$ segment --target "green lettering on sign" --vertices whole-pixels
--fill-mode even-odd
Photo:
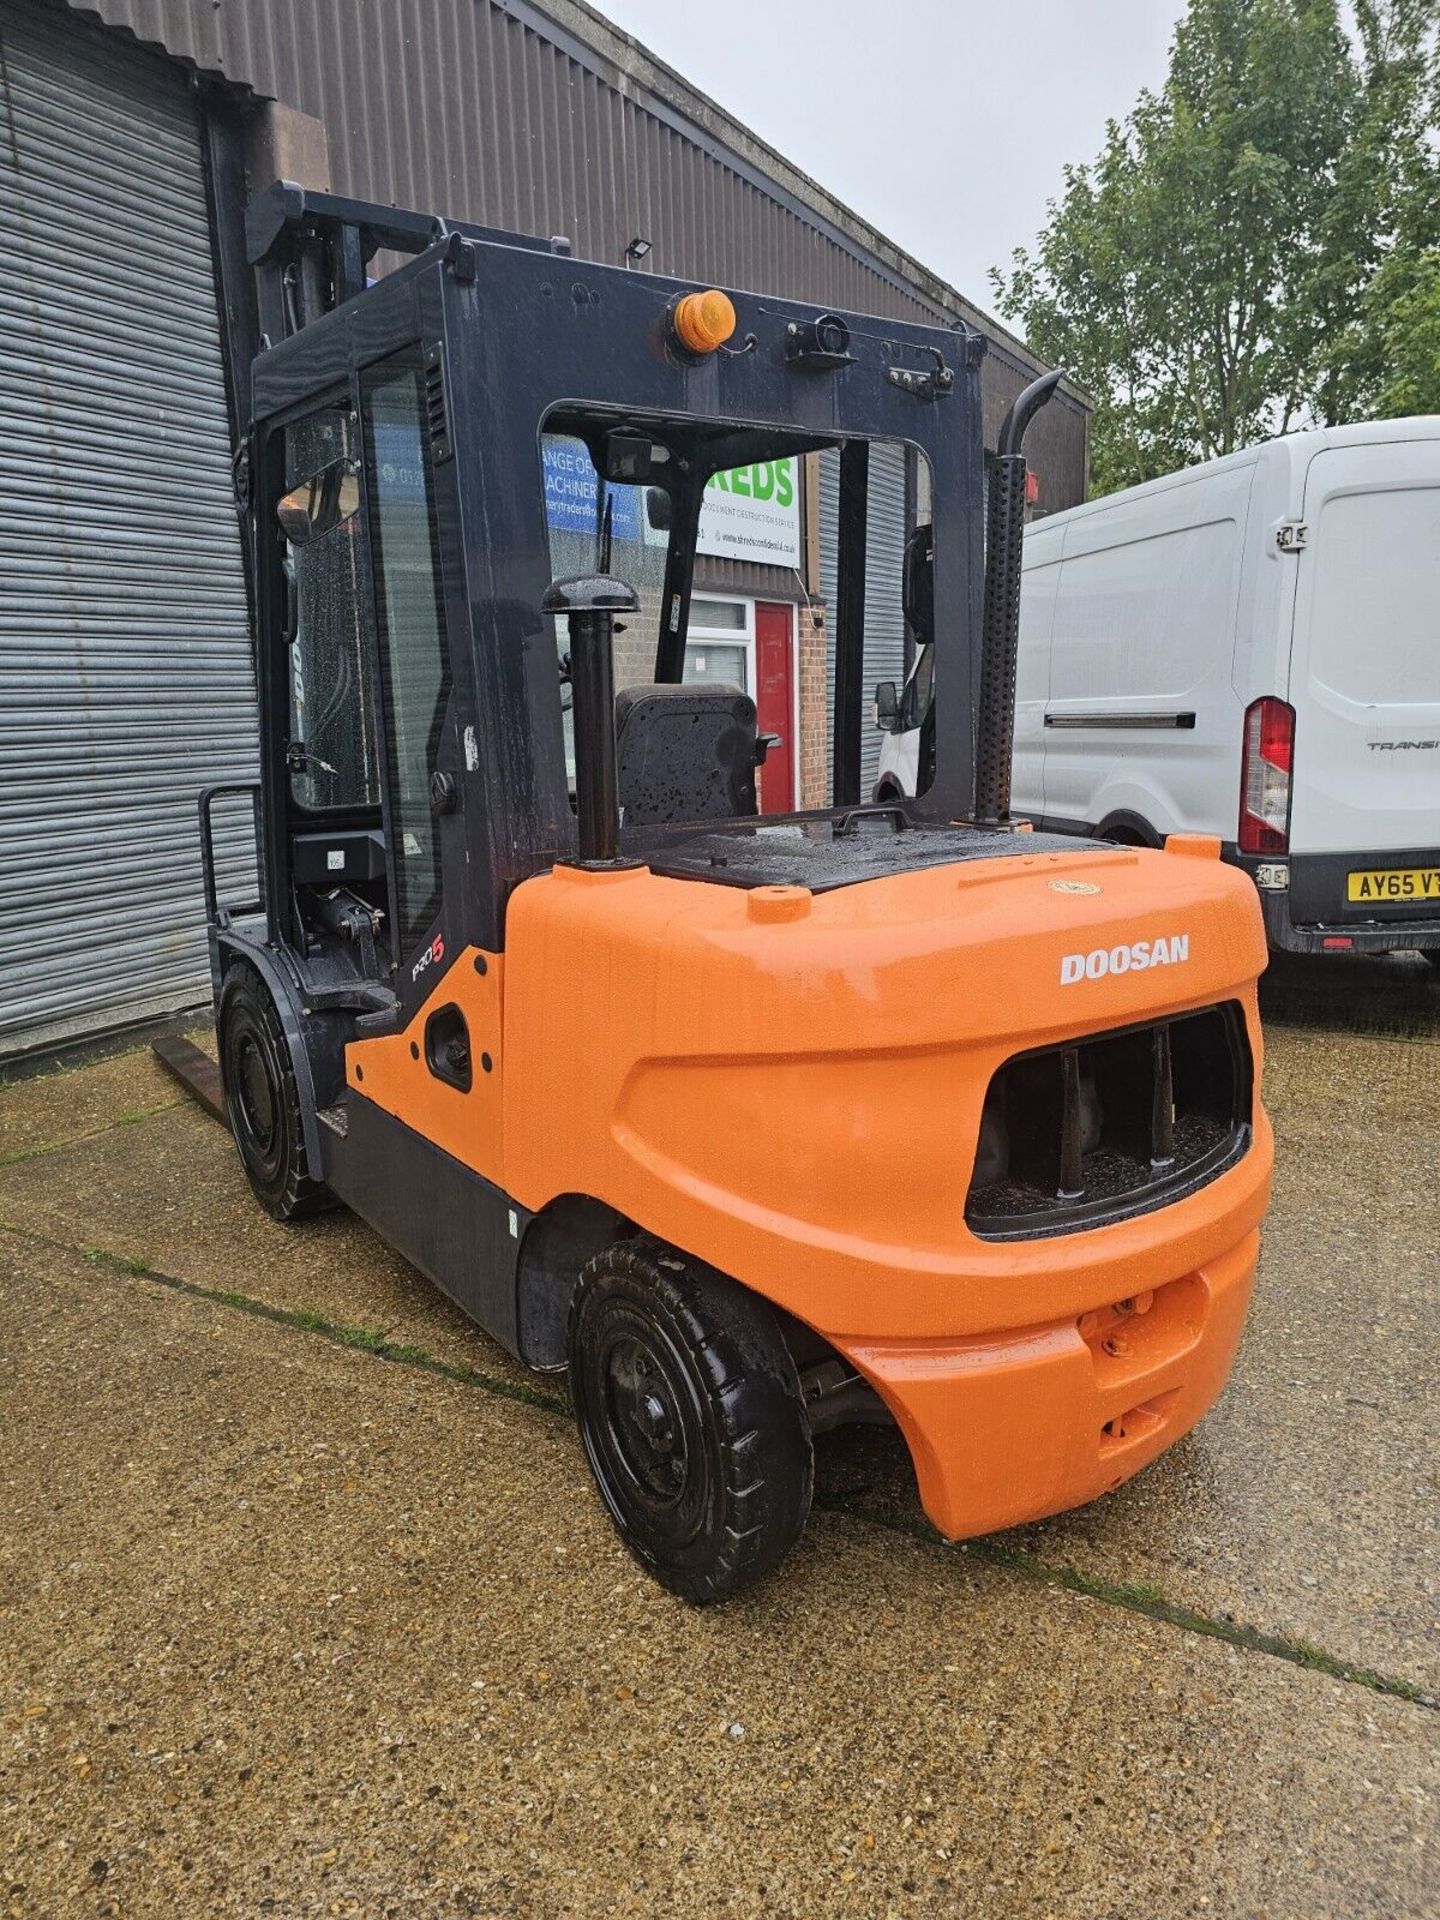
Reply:
[[[796,498],[792,461],[789,457],[775,461],[754,463],[712,474],[706,482],[707,489],[716,489],[763,501],[773,500],[779,508],[789,507]]]

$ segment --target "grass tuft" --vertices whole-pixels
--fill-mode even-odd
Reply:
[[[375,1354],[383,1353],[387,1345],[383,1329],[375,1329],[341,1325],[334,1328],[334,1336],[341,1344]]]
[[[122,1255],[100,1248],[86,1249],[84,1258],[93,1264],[102,1265],[116,1271],[135,1276],[149,1276],[152,1272],[148,1262],[142,1258]]]

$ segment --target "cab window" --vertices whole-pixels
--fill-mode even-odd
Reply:
[[[399,944],[402,954],[432,922],[440,905],[439,829],[429,798],[450,688],[450,662],[443,621],[434,487],[422,368],[417,354],[389,360],[369,370],[362,381],[367,489],[375,554],[375,602],[380,641],[383,731],[390,796],[390,853],[395,885]]]
[[[347,406],[331,405],[288,424],[283,431],[283,493],[277,509],[288,607],[290,720],[287,754],[293,800],[305,809],[350,809],[380,805],[379,764],[370,694],[371,660],[363,569],[367,563],[360,506],[359,437],[355,417]]]

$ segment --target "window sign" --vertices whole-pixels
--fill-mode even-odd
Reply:
[[[542,461],[547,519],[552,530],[594,534],[598,531],[599,480],[583,441],[547,434],[542,441]],[[613,484],[607,488],[607,498],[614,503],[611,509],[613,539],[617,542],[641,540],[644,522],[643,488]]]
[[[713,475],[709,481],[700,518],[697,551],[704,554],[788,568],[799,567],[800,556],[798,461],[792,457],[745,466]]]
[[[793,457],[748,465],[714,475],[708,483],[699,524],[698,553],[788,568],[800,565],[799,462]],[[552,530],[593,535],[597,532],[599,481],[582,441],[548,434],[541,441],[547,522]],[[642,487],[611,484],[608,488],[614,541],[665,544],[669,536],[648,526]]]

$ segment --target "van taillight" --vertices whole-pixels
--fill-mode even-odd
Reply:
[[[1295,717],[1291,706],[1274,697],[1265,697],[1253,702],[1245,712],[1238,836],[1239,851],[1251,854],[1287,853]]]

